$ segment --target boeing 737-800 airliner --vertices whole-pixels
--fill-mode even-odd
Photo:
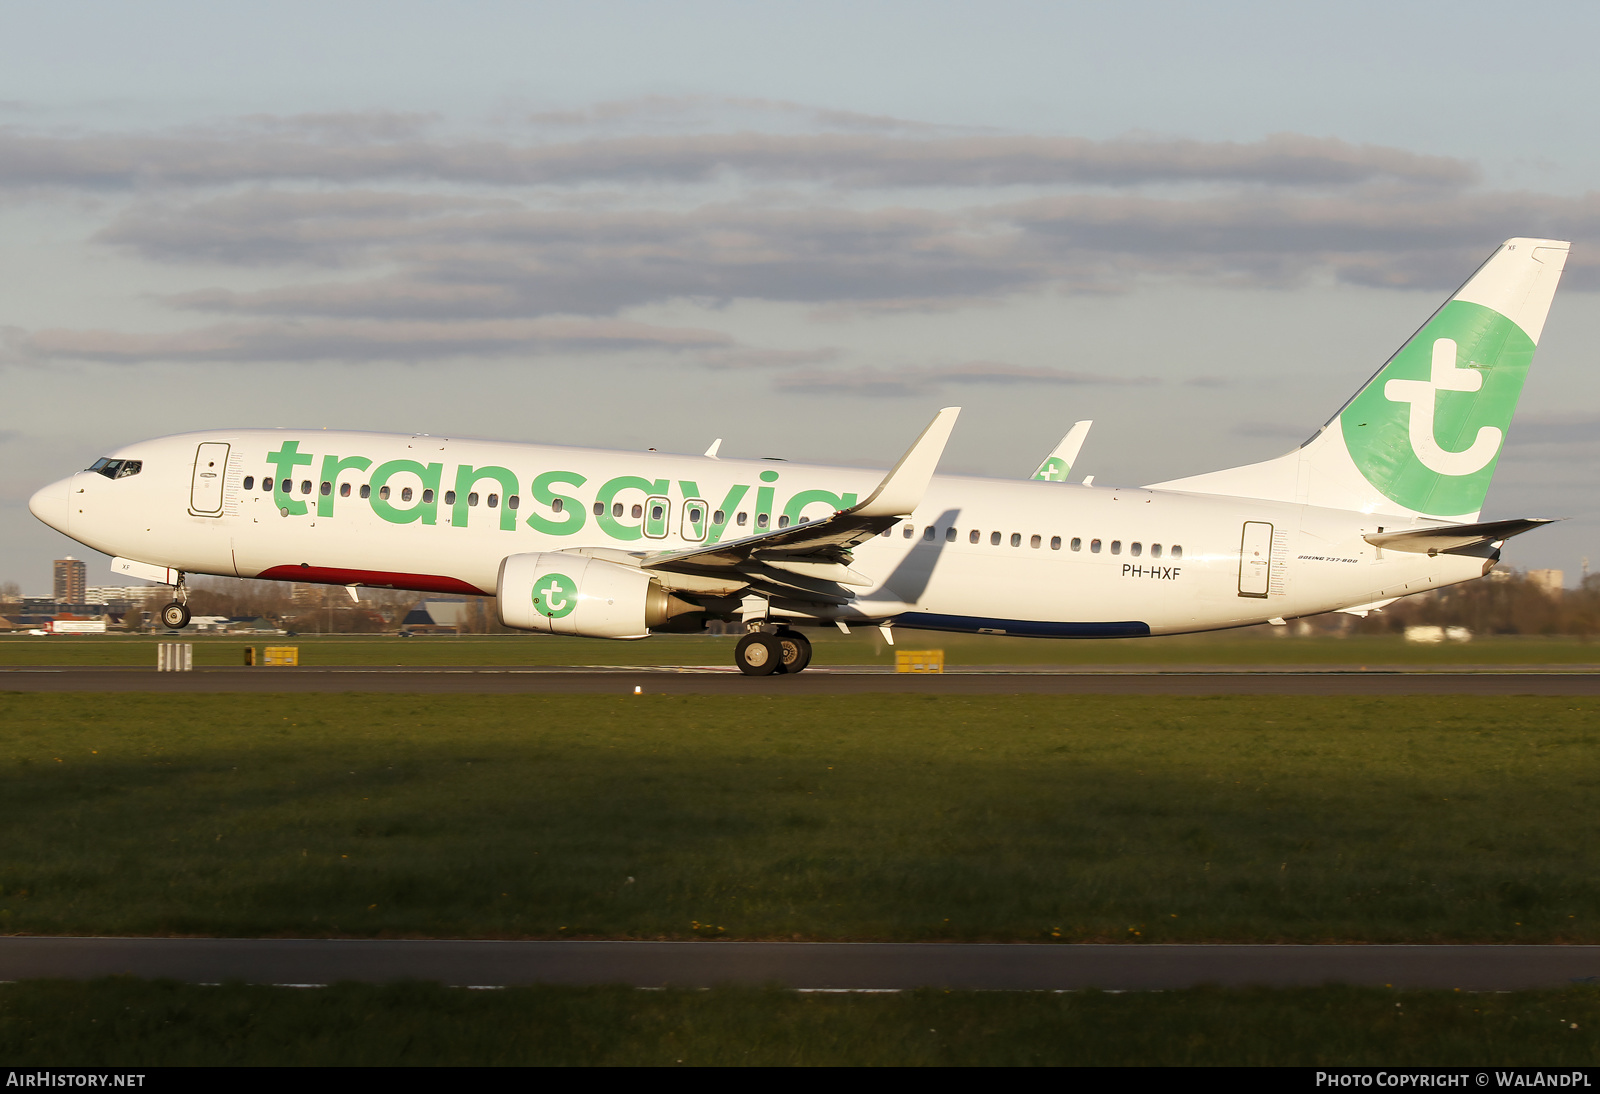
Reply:
[[[744,624],[734,660],[749,675],[803,670],[811,647],[797,626],[860,624],[1059,638],[1144,636],[1243,626],[1338,610],[1362,613],[1407,595],[1485,575],[1508,537],[1548,522],[1537,518],[1480,523],[1477,519],[1567,255],[1566,241],[1509,239],[1307,443],[1276,460],[1131,489],[1050,482],[1075,456],[1085,422],[1028,482],[933,474],[959,411],[942,409],[888,474],[774,461],[613,451],[410,435],[249,428],[185,434],[129,445],[33,495],[30,510],[48,525],[115,559],[114,570],[177,586],[162,619],[173,628],[187,623],[185,574],[205,574],[496,596],[503,623],[531,631],[614,639],[703,629],[711,618]]]

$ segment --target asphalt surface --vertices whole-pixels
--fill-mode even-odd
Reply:
[[[1489,695],[1600,696],[1600,673],[1580,671],[1368,671],[1335,669],[1288,671],[1051,671],[1004,669],[936,674],[902,674],[870,668],[814,668],[796,676],[746,677],[734,671],[705,668],[314,668],[262,667],[258,668],[205,668],[171,674],[138,668],[0,668],[0,691],[53,692],[266,693],[388,692],[422,694],[629,694],[636,688],[647,694],[796,695],[838,695],[891,692],[937,695],[1013,694],[1264,695]]]
[[[546,983],[700,987],[736,983],[818,990],[888,990],[933,987],[988,990],[1171,990],[1201,984],[1287,986],[1333,983],[1415,989],[1516,990],[1600,981],[1600,946],[1082,945],[680,942],[77,938],[0,937],[0,981],[45,978],[83,979],[119,975],[208,983],[232,981],[301,985],[417,979],[463,986],[502,986]]]

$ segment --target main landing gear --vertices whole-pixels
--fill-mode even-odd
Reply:
[[[180,572],[175,590],[176,599],[163,607],[159,613],[162,624],[170,630],[180,630],[190,622],[191,613],[186,604],[188,595],[185,575]]]
[[[806,668],[812,656],[811,643],[802,633],[786,628],[778,628],[769,626],[747,634],[738,643],[735,650],[735,663],[743,674],[754,676],[798,673]]]

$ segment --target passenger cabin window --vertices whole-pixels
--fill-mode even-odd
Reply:
[[[903,529],[903,538],[908,539],[912,538],[914,533],[914,525],[906,525]]]
[[[507,499],[507,504],[508,508],[514,511],[518,510],[520,506],[520,497],[517,495],[510,495]],[[560,512],[559,503],[561,499],[557,499],[557,506],[554,511]]]
[[[242,486],[243,490],[251,490],[254,486],[254,476],[247,476],[243,479]]]
[[[621,518],[626,510],[623,504],[619,502],[612,505],[612,514],[613,518]]]
[[[778,528],[783,528],[788,526],[790,522],[790,517],[783,515],[779,517]]]
[[[1142,543],[1135,541],[1130,544],[1130,552],[1133,557],[1139,557],[1142,553]]]
[[[1082,545],[1082,540],[1078,537],[1074,537],[1070,543],[1070,549],[1075,552],[1081,551]]]
[[[763,513],[758,514],[756,523],[758,528],[764,528],[768,527],[770,520],[769,514]]]
[[[431,504],[434,500],[435,494],[432,489],[424,489],[422,497],[423,504]]]
[[[413,494],[413,489],[410,487],[403,487],[401,491],[401,502],[408,502],[412,500]]]
[[[1175,560],[1182,559],[1183,557],[1183,547],[1178,545],[1173,545],[1170,550],[1170,557]]]
[[[977,529],[973,529],[969,535],[969,542],[972,544],[978,544],[980,541],[981,532]]]
[[[953,526],[952,526],[946,530],[945,537],[945,541],[949,543],[955,542],[957,538],[957,529]]]
[[[391,497],[391,488],[386,485],[380,488],[379,493],[379,498],[386,501]]]
[[[717,510],[712,514],[712,523],[715,525],[721,525],[725,523],[726,517],[725,511]]]
[[[351,493],[351,484],[347,483],[344,483],[340,485],[339,497],[348,498]]]
[[[262,488],[264,492],[272,492],[274,487],[274,478],[267,477],[262,479]]]
[[[1030,541],[1031,548],[1037,549],[1041,547],[1042,543],[1042,539],[1040,535],[1032,535]]]
[[[1156,558],[1162,557],[1162,545],[1158,543],[1153,543],[1150,549],[1151,553],[1151,557]]]
[[[1002,532],[996,531],[991,534],[990,541],[992,545],[999,546],[1002,540]]]
[[[309,495],[312,490],[312,482],[309,480],[303,480],[301,484],[301,493],[304,495]]]
[[[592,511],[595,516],[601,516],[604,514],[605,508],[603,503],[597,501],[593,504]]]
[[[925,527],[923,537],[924,541],[931,542],[935,540],[936,536],[936,529],[932,526]]]
[[[551,510],[556,513],[561,513],[564,508],[564,501],[560,498],[556,498],[551,503]],[[518,497],[514,495],[508,501],[510,507],[514,509],[518,507]]]
[[[479,495],[475,492],[469,492],[467,499],[467,503],[469,507],[476,507],[479,502]]]
[[[744,512],[737,513],[736,522],[736,526],[743,527],[748,523],[748,514]]]
[[[486,497],[487,507],[492,508],[498,508],[499,498],[497,494],[491,493]]]
[[[1012,533],[1010,537],[1010,545],[1015,548],[1016,547],[1021,547],[1022,537],[1020,533]]]
[[[360,497],[363,499],[368,499],[371,495],[371,488],[369,484],[363,484],[360,489]]]
[[[1090,553],[1100,553],[1102,545],[1101,539],[1093,539],[1090,543]]]
[[[1051,550],[1060,551],[1062,544],[1062,540],[1060,536],[1052,536],[1050,543]]]
[[[1113,555],[1120,555],[1122,549],[1122,545],[1121,541],[1112,541],[1110,548],[1110,553]]]
[[[331,496],[332,490],[332,482],[325,481],[321,483],[319,492],[323,496]]]
[[[634,504],[631,508],[631,518],[638,519],[643,517],[643,506],[640,504]]]

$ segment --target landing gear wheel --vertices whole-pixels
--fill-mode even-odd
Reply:
[[[812,645],[803,634],[792,630],[783,630],[776,636],[781,652],[782,673],[793,674],[803,671],[808,665],[812,655]]]
[[[170,629],[177,630],[184,628],[190,621],[191,617],[190,611],[184,604],[174,601],[165,605],[159,614],[163,625]]]
[[[782,650],[779,640],[776,636],[753,632],[741,638],[735,649],[735,663],[743,674],[754,676],[765,676],[783,670]]]

